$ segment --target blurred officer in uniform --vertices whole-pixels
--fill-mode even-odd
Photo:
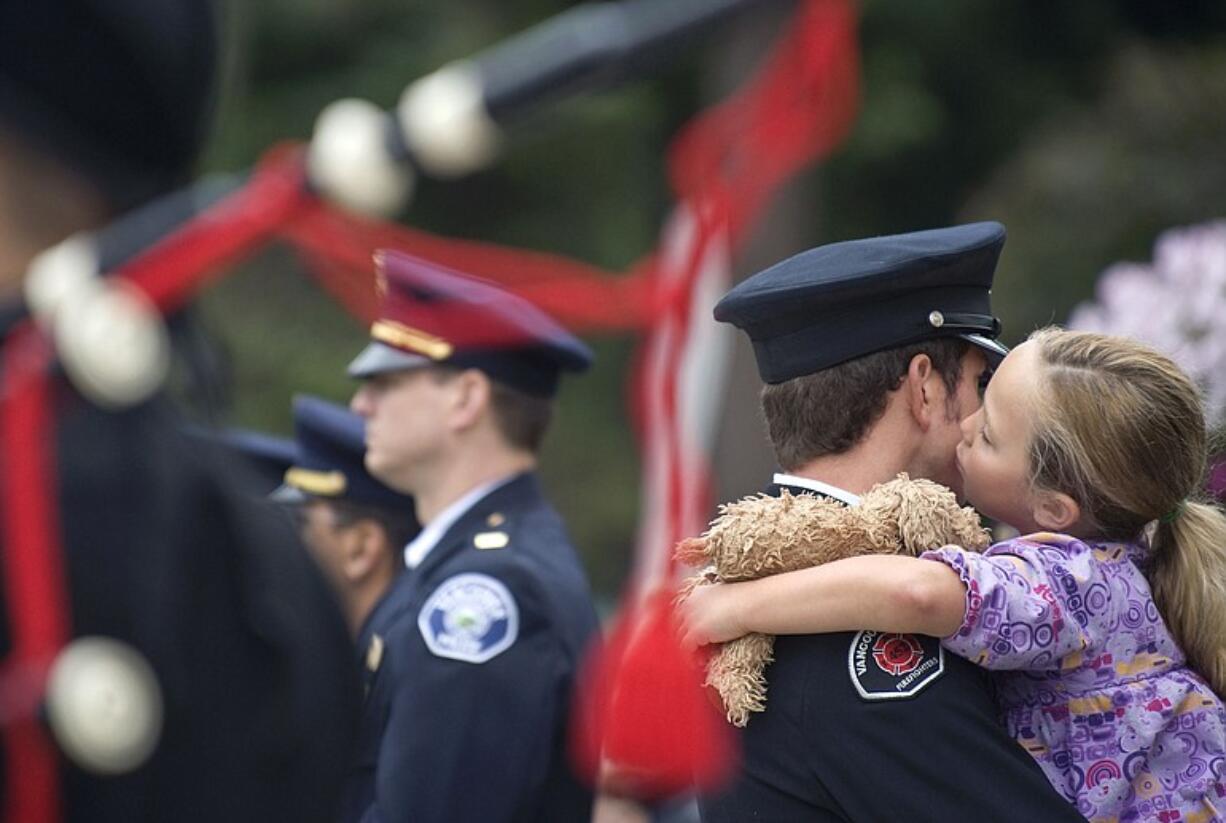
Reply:
[[[863,492],[903,471],[961,489],[955,458],[960,419],[979,408],[979,388],[1006,351],[996,340],[1000,324],[990,311],[989,288],[1004,239],[1004,227],[990,222],[822,246],[781,262],[734,287],[715,308],[715,319],[735,324],[750,336],[764,386],[762,403],[772,444],[784,473],[776,474],[770,493],[817,494],[854,506]],[[724,793],[702,799],[703,820],[714,823],[750,821],[1049,821],[1081,819],[998,722],[985,671],[944,651],[936,638],[856,633],[778,637],[768,674],[770,694],[765,712],[753,716],[744,731],[742,771]],[[913,650],[905,665],[880,665],[872,652],[883,641]]]
[[[364,420],[347,409],[314,396],[299,396],[293,401],[294,455],[284,472],[284,484],[272,494],[273,501],[292,507],[299,524],[301,537],[336,589],[353,636],[366,639],[357,646],[365,654],[369,644],[369,633],[364,631],[368,619],[404,568],[403,547],[421,531],[414,514],[414,499],[391,489],[371,476],[364,467]]]
[[[360,747],[374,779],[368,807],[350,820],[427,823],[478,821],[581,821],[590,818],[592,798],[571,773],[565,751],[565,727],[575,670],[598,626],[585,575],[560,518],[544,498],[535,471],[539,446],[548,425],[560,373],[584,371],[592,359],[587,348],[539,309],[485,281],[468,278],[405,255],[387,253],[377,257],[382,309],[371,330],[372,342],[349,366],[351,375],[363,381],[350,406],[366,419],[367,468],[388,485],[414,496],[423,531],[405,550],[408,571],[372,620],[372,633],[382,639],[382,655],[371,674]]]
[[[243,472],[217,449],[183,433],[177,418],[157,394],[100,407],[90,400],[110,370],[80,371],[51,379],[48,481],[40,489],[4,454],[0,462],[0,510],[8,509],[20,493],[50,508],[51,573],[32,586],[12,536],[31,532],[0,529],[3,586],[0,590],[0,727],[4,819],[90,821],[326,821],[336,814],[342,778],[334,752],[351,750],[360,698],[349,639],[326,583],[299,544],[289,523],[249,499]],[[27,336],[22,288],[32,256],[72,233],[102,227],[108,220],[186,182],[205,133],[216,59],[215,20],[203,0],[48,0],[0,3],[0,344],[6,354]],[[28,657],[29,639],[58,622],[70,641],[55,660],[41,707],[43,660]],[[13,406],[11,359],[0,370],[0,416]],[[98,379],[86,395],[82,375]],[[100,345],[99,357],[116,354]]]

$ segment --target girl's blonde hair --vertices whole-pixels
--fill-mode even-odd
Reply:
[[[1137,540],[1151,527],[1149,579],[1158,610],[1192,665],[1221,694],[1226,694],[1226,516],[1215,506],[1193,500],[1202,486],[1207,456],[1207,431],[1198,387],[1173,361],[1148,347],[1125,338],[1047,328],[1030,335],[1043,365],[1030,456],[1034,487],[1062,491],[1077,500],[1088,527],[1109,540]]]

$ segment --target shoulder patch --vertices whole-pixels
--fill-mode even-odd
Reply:
[[[912,698],[944,673],[945,651],[938,639],[920,635],[861,631],[853,637],[848,654],[848,670],[852,684],[862,699],[872,701]]]
[[[418,615],[418,627],[429,650],[436,656],[472,663],[484,663],[511,647],[517,638],[519,617],[515,599],[503,583],[486,574],[466,573],[453,576],[439,585],[425,602]]]

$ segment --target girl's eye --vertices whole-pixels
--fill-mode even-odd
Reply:
[[[979,430],[979,434],[982,440],[990,446],[991,442],[987,434],[986,426],[981,426]]]

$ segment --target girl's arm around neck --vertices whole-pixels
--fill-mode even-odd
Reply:
[[[956,572],[942,563],[895,555],[875,555],[850,558],[807,569],[747,582],[704,587],[695,590],[683,607],[686,640],[694,645],[727,641],[751,632],[770,634],[808,634],[862,630],[922,634],[944,638],[960,628],[965,615],[966,589]]]

